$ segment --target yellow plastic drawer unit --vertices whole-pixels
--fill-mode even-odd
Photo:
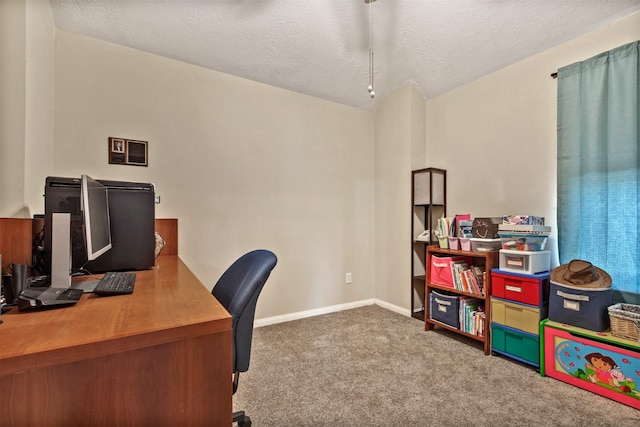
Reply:
[[[539,335],[539,324],[541,320],[547,317],[547,305],[540,308],[516,303],[504,301],[493,297],[491,299],[491,310],[492,322],[530,333],[534,335]]]

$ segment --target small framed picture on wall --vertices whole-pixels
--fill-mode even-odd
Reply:
[[[108,137],[108,158],[110,164],[125,164],[126,159],[125,156],[125,139],[113,137]]]
[[[112,141],[112,151],[118,153],[124,153],[124,140],[120,139],[115,139],[115,137]]]

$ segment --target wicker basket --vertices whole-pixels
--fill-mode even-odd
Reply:
[[[611,332],[614,336],[640,342],[640,305],[629,304],[625,303],[619,303],[608,307],[608,311],[611,325]]]

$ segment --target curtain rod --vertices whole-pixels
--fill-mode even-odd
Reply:
[[[552,73],[551,72],[550,76],[555,79],[558,77],[558,73],[556,72]]]

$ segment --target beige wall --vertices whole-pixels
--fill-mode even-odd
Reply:
[[[261,297],[257,317],[275,316],[372,298],[374,293],[374,184],[373,113],[283,90],[59,30],[56,38],[54,171],[59,176],[78,176],[84,172],[95,178],[154,182],[162,201],[155,212],[157,217],[178,217],[181,256],[202,282],[210,286],[236,257],[257,246],[274,250],[280,261]],[[149,168],[107,164],[107,141],[110,136],[149,141]],[[353,283],[345,285],[345,272],[352,272]]]
[[[54,49],[55,29],[49,3],[38,0],[27,0],[28,4],[26,19],[26,58],[25,119],[24,138],[25,136],[24,203],[26,216],[43,213],[42,209],[32,210],[32,206],[36,207],[42,205],[45,178],[53,173],[53,131],[54,67]]]
[[[425,101],[412,84],[406,83],[385,98],[376,110],[375,129],[376,148],[375,152],[376,172],[375,178],[376,202],[375,208],[376,262],[375,276],[376,280],[375,298],[379,300],[401,308],[409,314],[411,292],[411,224],[411,169],[426,167],[423,163],[425,149]]]
[[[28,217],[41,211],[31,211],[29,206],[42,204],[44,178],[52,169],[53,115],[53,66],[54,28],[49,3],[37,0],[3,0],[0,4],[0,99],[0,217]]]
[[[0,212],[3,217],[21,216],[24,204],[24,166],[25,162],[24,153],[25,92],[26,78],[25,72],[26,54],[26,4],[22,1],[1,1],[0,6],[0,53],[2,60],[0,64],[0,166]]]
[[[470,213],[474,216],[501,216],[505,214],[530,214],[544,216],[554,230],[550,243],[554,250],[553,263],[557,266],[556,212],[556,81],[549,76],[559,68],[584,59],[640,38],[640,12],[557,47],[536,55],[427,102],[427,164],[438,163],[447,169],[447,214]]]

